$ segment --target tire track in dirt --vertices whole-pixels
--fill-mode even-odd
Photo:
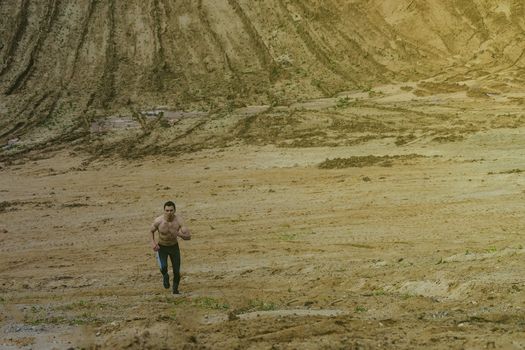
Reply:
[[[29,59],[22,71],[15,77],[5,91],[5,95],[10,95],[17,91],[27,80],[32,72],[43,43],[49,34],[54,23],[58,15],[58,6],[59,0],[49,0],[49,5],[46,6],[47,10],[44,16],[44,25],[38,30],[38,37],[29,55]]]
[[[15,30],[13,31],[13,35],[8,41],[8,47],[5,54],[3,58],[2,68],[0,71],[0,77],[10,68],[12,63],[20,41],[25,33],[28,22],[28,14],[29,0],[22,0],[15,25]]]
[[[274,79],[274,75],[273,73],[277,66],[277,65],[270,53],[264,41],[259,34],[257,30],[251,20],[250,20],[237,0],[228,0],[228,2],[235,12],[240,18],[242,23],[248,34],[252,40],[251,41],[254,45],[258,54],[257,56],[261,61],[264,67],[266,68],[269,75],[269,80],[272,82]]]
[[[324,67],[338,76],[343,78],[348,81],[355,83],[354,78],[344,70],[333,62],[329,56],[329,52],[324,51],[320,45],[312,36],[306,24],[301,21],[295,21],[283,0],[277,0],[284,13],[287,15],[289,23],[293,23],[296,31],[310,52],[316,59],[318,62],[322,63]],[[329,96],[331,93],[325,90],[324,93]],[[297,6],[301,6],[300,2]]]
[[[86,14],[83,19],[81,26],[81,31],[78,43],[76,47],[72,66],[67,85],[68,87],[72,83],[74,75],[77,71],[78,62],[80,57],[81,51],[84,46],[89,32],[92,19],[94,13],[96,8],[97,2],[89,1],[87,7]]]
[[[198,0],[197,7],[200,19],[206,31],[211,35],[212,41],[217,47],[221,53],[221,56],[228,71],[230,71],[234,76],[234,80],[241,81],[238,70],[232,65],[228,53],[224,47],[218,34],[212,28],[208,18],[208,14],[202,5],[202,0]],[[234,89],[237,85],[235,84],[230,84]]]
[[[100,102],[103,107],[107,107],[110,102],[112,101],[115,96],[115,88],[116,76],[118,69],[117,47],[115,30],[116,32],[116,15],[115,0],[109,0],[107,4],[107,13],[106,13],[108,20],[107,35],[105,55],[105,62],[102,76],[95,96]]]

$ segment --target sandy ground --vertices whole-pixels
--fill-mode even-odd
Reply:
[[[23,158],[2,167],[0,181],[0,348],[5,349],[209,349],[386,349],[429,348],[440,349],[525,348],[525,289],[523,204],[525,197],[525,127],[485,128],[452,142],[435,142],[420,138],[396,147],[394,138],[377,138],[357,145],[301,148],[247,145],[216,148],[170,157],[160,155],[139,160],[91,160],[81,152],[61,151],[42,159]],[[166,200],[175,200],[194,237],[181,243],[182,265],[181,297],[164,290],[149,240],[148,228]],[[414,154],[419,157],[394,159],[385,166],[373,164],[337,169],[322,169],[317,166],[328,158]]]

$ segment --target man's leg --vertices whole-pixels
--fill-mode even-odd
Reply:
[[[181,265],[180,250],[178,244],[170,248],[170,254],[169,254],[172,266],[173,272],[173,293],[175,294],[179,294],[178,288],[180,280],[180,263]]]
[[[165,246],[160,246],[160,248],[157,252],[157,260],[159,264],[160,270],[162,274],[163,278],[163,284],[164,288],[168,289],[170,287],[167,261],[168,255],[169,254]]]

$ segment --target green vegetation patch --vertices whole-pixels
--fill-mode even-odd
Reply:
[[[20,202],[18,201],[3,201],[1,202],[0,203],[0,213],[3,212],[5,212],[11,210],[17,210],[15,206],[20,204]]]
[[[192,304],[198,307],[206,309],[211,309],[218,310],[229,309],[230,306],[226,303],[211,297],[198,297],[192,301]]]
[[[463,91],[468,90],[468,86],[464,84],[444,82],[422,82],[417,85],[424,89],[426,89],[435,93],[448,93],[459,92]]]
[[[72,315],[58,314],[40,307],[33,306],[30,311],[25,315],[24,322],[31,325],[81,325],[90,324],[95,325],[103,323],[103,320],[96,315],[90,312],[86,311],[79,315]]]
[[[277,305],[275,303],[267,301],[260,300],[258,299],[253,299],[255,300],[250,300],[249,306],[249,310],[256,311],[268,311],[275,310],[277,309]]]
[[[493,172],[488,172],[488,175],[503,174],[520,174],[524,172],[525,172],[524,170],[515,168],[517,169],[515,169],[503,171],[497,173]]]
[[[520,169],[513,169],[511,170],[500,172],[500,174],[515,174],[524,172],[524,170]]]
[[[392,166],[394,161],[398,161],[409,160],[424,157],[424,156],[416,154],[408,154],[410,155],[380,156],[369,155],[365,156],[354,156],[347,158],[341,158],[327,159],[319,164],[318,167],[322,169],[337,169],[353,167],[357,167],[359,168],[369,166],[374,166],[374,165],[386,167]]]
[[[294,241],[299,239],[307,235],[312,235],[316,234],[316,232],[312,230],[305,230],[305,231],[285,232],[278,235],[278,239],[282,241]]]
[[[447,135],[445,136],[438,136],[432,139],[432,141],[440,143],[456,142],[464,140],[466,138],[462,135]]]

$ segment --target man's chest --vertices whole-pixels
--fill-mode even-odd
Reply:
[[[175,220],[171,221],[173,222],[162,222],[159,226],[158,228],[160,232],[166,233],[169,232],[173,233],[177,232],[180,226],[178,222]]]

